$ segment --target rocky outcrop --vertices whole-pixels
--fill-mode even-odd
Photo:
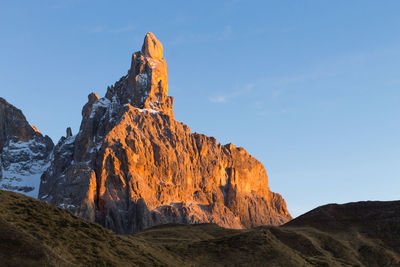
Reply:
[[[173,118],[173,98],[168,95],[168,74],[166,60],[162,57],[163,53],[162,45],[151,32],[147,34],[141,51],[132,54],[131,67],[127,75],[123,77],[113,86],[108,88],[105,98],[119,104],[129,104],[135,107],[159,112],[160,111]]]
[[[225,227],[234,228],[246,228],[265,224],[279,225],[291,219],[284,200],[280,195],[269,190],[267,174],[262,164],[243,149],[230,144],[220,145],[215,138],[191,132],[188,126],[175,120],[173,113],[173,98],[168,95],[168,82],[166,61],[162,56],[162,44],[149,32],[145,38],[142,50],[133,54],[131,67],[127,74],[107,90],[105,97],[101,98],[95,93],[89,94],[87,103],[82,109],[82,122],[78,133],[60,140],[54,150],[54,157],[50,167],[42,176],[39,198],[69,210],[91,221],[97,222],[119,233],[133,233],[154,225],[173,222],[189,224],[194,223],[213,222]]]
[[[147,57],[149,57],[155,60],[161,60],[163,57],[163,47],[161,43],[154,35],[153,33],[147,33],[145,37],[144,42],[142,48],[142,53]]]
[[[53,147],[53,141],[47,136],[43,136],[41,132],[34,126],[29,124],[21,111],[7,102],[4,98],[0,98],[0,188],[18,192],[34,197],[38,196],[40,177],[43,172],[48,166],[49,157]]]

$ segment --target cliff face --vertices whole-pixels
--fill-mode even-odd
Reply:
[[[69,210],[91,221],[97,222],[119,233],[132,233],[154,225],[172,222],[188,224],[192,223],[213,222],[225,227],[234,228],[244,228],[267,224],[278,225],[288,221],[291,217],[281,196],[269,190],[267,174],[262,164],[250,155],[242,148],[238,148],[231,144],[225,145],[218,144],[215,138],[191,132],[188,126],[175,120],[172,107],[173,98],[168,95],[167,67],[161,43],[149,32],[145,38],[142,50],[133,54],[131,67],[127,74],[107,90],[106,96],[102,98],[93,93],[88,96],[88,102],[83,108],[82,113],[83,117],[79,133],[61,139],[54,150],[53,160],[50,167],[42,176],[39,198]]]
[[[43,172],[48,166],[49,157],[53,147],[53,141],[47,136],[43,136],[35,126],[29,124],[21,111],[9,103],[4,99],[0,97],[0,188],[26,194],[33,197],[37,197],[40,183],[40,177]]]

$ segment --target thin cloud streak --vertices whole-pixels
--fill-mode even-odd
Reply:
[[[209,97],[210,102],[215,103],[225,103],[227,99],[226,98],[225,96],[218,96],[214,97]]]
[[[240,89],[233,91],[232,93],[226,94],[217,95],[209,96],[209,101],[213,103],[224,103],[228,102],[228,100],[238,97],[251,92],[253,90],[254,86],[254,84],[252,83],[248,83],[250,84],[247,84]]]

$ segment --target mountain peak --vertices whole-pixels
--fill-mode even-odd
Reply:
[[[130,104],[135,107],[142,109],[147,109],[173,116],[173,98],[168,95],[168,72],[166,60],[163,57],[163,48],[161,42],[150,32],[145,35],[142,51],[134,52],[132,56],[131,66],[127,75],[123,77],[113,86],[109,87],[106,96],[111,101],[115,96],[120,104]]]
[[[156,38],[154,34],[150,32],[148,32],[145,37],[144,42],[142,48],[142,52],[145,56],[153,58],[155,60],[159,60],[163,58],[163,47],[160,41]]]
[[[94,94],[89,95],[88,102],[82,109],[83,118],[79,132],[75,135],[67,134],[67,138],[62,138],[55,148],[51,165],[42,176],[39,198],[69,210],[73,213],[99,223],[119,233],[126,234],[135,232],[151,226],[166,223],[196,223],[213,222],[225,227],[236,228],[248,228],[265,224],[282,224],[291,219],[284,200],[281,195],[270,191],[268,184],[268,176],[262,164],[244,150],[233,145],[222,146],[215,138],[191,132],[189,127],[173,118],[173,98],[168,95],[168,76],[166,60],[162,56],[162,45],[151,33],[147,33],[142,50],[132,54],[131,66],[127,74],[107,90],[106,96],[101,98]]]

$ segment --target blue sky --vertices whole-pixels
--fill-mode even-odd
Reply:
[[[140,49],[146,32],[152,31],[163,44],[169,71],[169,94],[175,97],[175,117],[190,126],[191,130],[214,136],[222,143],[233,143],[244,148],[263,163],[268,173],[271,189],[282,194],[286,200],[291,213],[296,216],[322,204],[366,200],[387,200],[400,199],[400,74],[400,34],[399,1],[319,1],[152,1],[150,5],[142,1],[114,1],[55,0],[51,1],[0,1],[0,95],[22,110],[29,121],[57,141],[69,125],[75,133],[79,130],[82,106],[86,103],[88,94],[93,91],[103,97],[107,87],[127,73],[132,53]]]

